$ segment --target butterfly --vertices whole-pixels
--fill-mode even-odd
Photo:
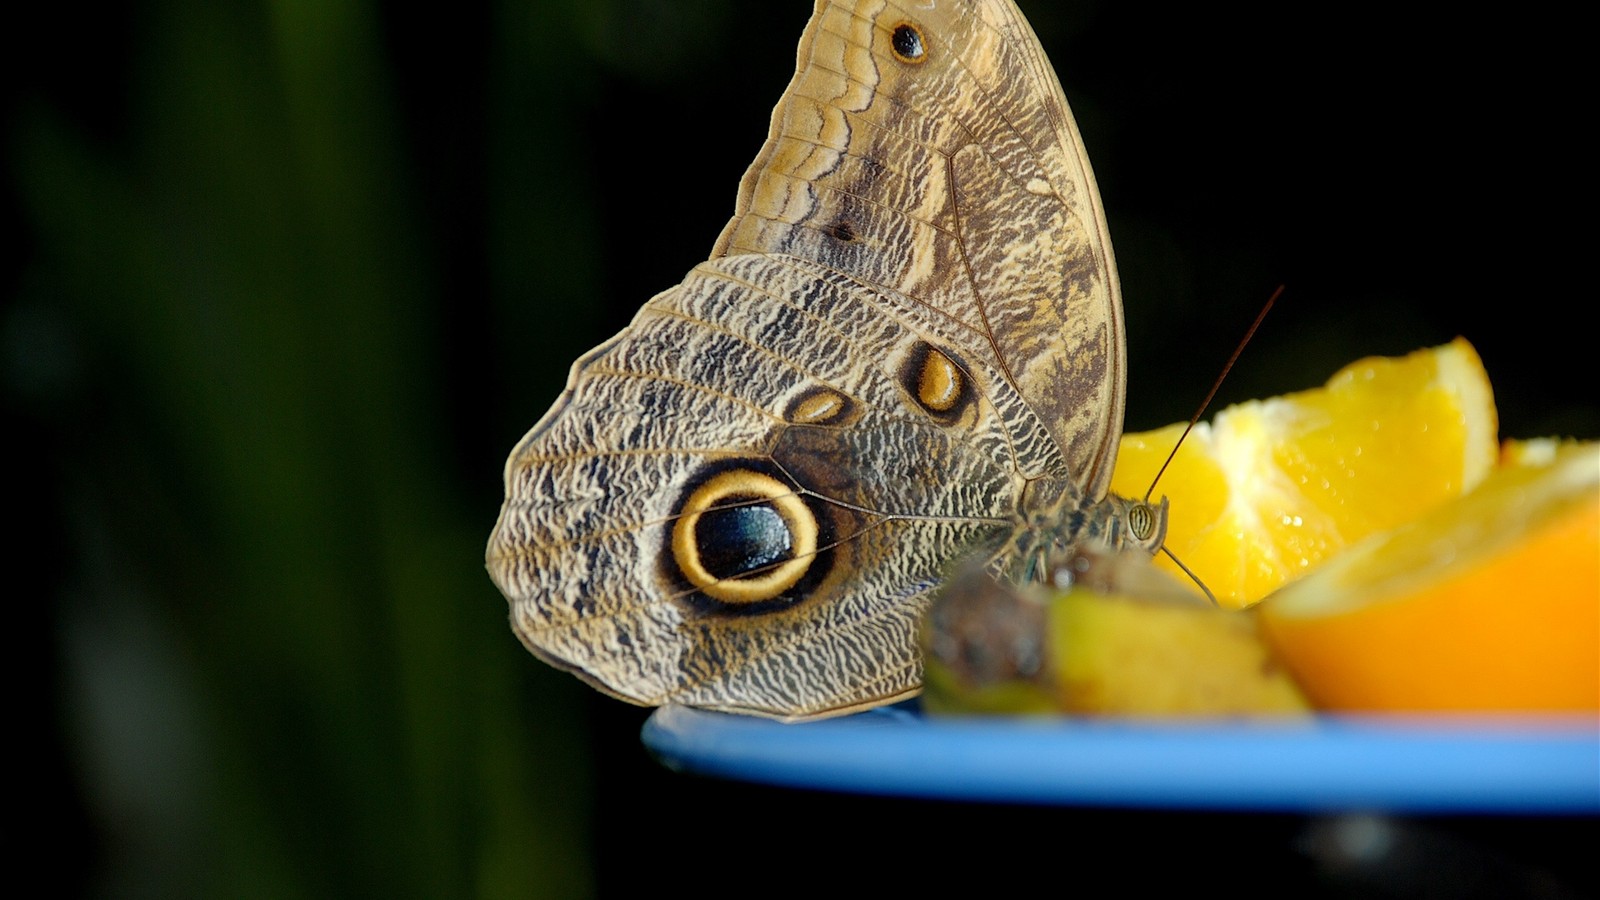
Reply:
[[[774,110],[769,137],[740,183],[735,211],[704,262],[645,304],[625,330],[576,360],[562,394],[508,456],[504,504],[485,553],[490,575],[509,602],[512,628],[532,654],[614,696],[643,705],[677,704],[795,720],[850,712],[915,695],[922,681],[917,628],[930,597],[957,561],[978,554],[990,572],[1018,582],[1043,579],[1049,553],[1087,541],[1155,551],[1165,530],[1165,505],[1107,495],[1123,419],[1126,355],[1120,291],[1107,226],[1087,157],[1057,78],[1030,26],[1010,0],[819,0],[799,42],[796,73]]]

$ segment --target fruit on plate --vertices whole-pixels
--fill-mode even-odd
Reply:
[[[1320,388],[1230,407],[1191,434],[1158,487],[1172,504],[1166,545],[1216,594],[1225,610],[1198,605],[1196,587],[1165,560],[1082,547],[1058,561],[1065,592],[1011,588],[980,572],[966,571],[935,599],[925,633],[929,711],[1232,715],[1332,710],[1343,711],[1600,713],[1600,443],[1546,440],[1496,442],[1497,413],[1482,362],[1465,340],[1403,356],[1365,359],[1346,367]],[[1113,490],[1140,496],[1183,428],[1176,426],[1124,437]]]
[[[1398,526],[1471,489],[1487,476],[1498,458],[1497,415],[1489,380],[1478,354],[1461,338],[1398,358],[1366,358],[1343,368],[1322,387],[1225,408],[1190,432],[1155,490],[1170,497],[1166,546],[1228,607],[1248,606],[1361,538]],[[1122,496],[1143,496],[1184,428],[1181,424],[1123,437],[1111,489]],[[1178,574],[1168,559],[1157,562]]]
[[[1141,550],[1118,553],[1083,547],[1054,564],[1070,575],[1071,587],[1056,591],[1039,586],[1017,588],[1000,583],[981,570],[970,570],[955,578],[934,600],[926,621],[924,707],[929,713],[1069,713],[1115,715],[1221,716],[1304,715],[1311,710],[1307,700],[1258,634],[1254,613],[1216,608],[1157,568]]]
[[[1503,465],[1473,491],[1400,526],[1348,547],[1302,579],[1292,582],[1256,606],[1265,636],[1319,709],[1349,711],[1395,711],[1600,713],[1600,443],[1541,441],[1509,444]]]

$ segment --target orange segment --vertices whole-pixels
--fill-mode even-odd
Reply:
[[[1392,528],[1478,484],[1493,467],[1497,454],[1497,417],[1487,375],[1472,345],[1460,337],[1449,344],[1397,358],[1367,358],[1343,368],[1322,387],[1225,409],[1190,433],[1156,490],[1172,500],[1166,547],[1195,572],[1225,606],[1243,607],[1314,568],[1331,554],[1371,534]],[[1142,496],[1183,428],[1177,425],[1123,438],[1111,490],[1126,496]],[[1178,575],[1180,571],[1163,557],[1159,563]]]
[[[1562,446],[1546,464],[1516,453],[1518,463],[1500,469],[1471,494],[1439,507],[1414,522],[1361,542],[1255,607],[1265,635],[1319,709],[1354,711],[1600,712],[1600,443]]]

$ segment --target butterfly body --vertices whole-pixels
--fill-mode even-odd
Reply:
[[[684,704],[791,718],[833,714],[915,694],[921,682],[916,633],[925,602],[958,557],[980,552],[1000,574],[1034,579],[1049,548],[1092,538],[1125,543],[1129,502],[1105,496],[1122,419],[1125,354],[1116,274],[1097,194],[1058,84],[1033,35],[1011,3],[823,2],[802,37],[796,75],[774,113],[771,135],[741,184],[735,214],[704,263],[647,303],[624,331],[575,362],[566,391],[512,452],[505,471],[507,498],[486,555],[491,575],[511,602],[513,628],[533,653],[630,702]],[[1153,547],[1143,527],[1132,542]]]

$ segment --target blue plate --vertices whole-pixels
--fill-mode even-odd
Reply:
[[[905,704],[824,721],[789,725],[757,718],[666,706],[653,713],[641,731],[645,745],[667,767],[699,774],[789,787],[896,796],[1009,803],[1311,812],[1352,811],[1414,813],[1600,814],[1600,720],[1591,718],[1420,719],[1319,717],[1313,720],[1240,722],[1059,718],[930,718]]]

